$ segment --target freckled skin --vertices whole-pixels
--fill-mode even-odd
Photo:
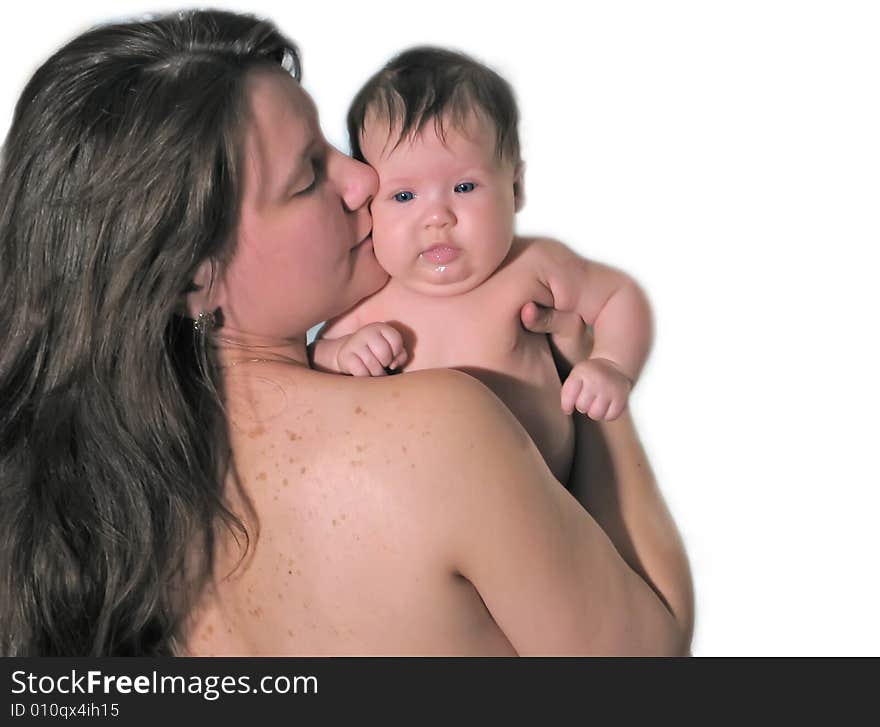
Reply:
[[[669,617],[653,590],[621,559],[598,524],[554,479],[528,435],[499,400],[471,378],[456,372],[428,369],[389,379],[363,380],[320,373],[308,369],[304,334],[315,322],[339,315],[385,282],[370,244],[359,244],[370,232],[371,171],[326,147],[311,102],[289,75],[267,71],[252,77],[250,124],[244,135],[242,199],[237,249],[216,284],[188,294],[189,313],[223,305],[225,327],[252,336],[283,336],[285,357],[295,363],[243,363],[223,381],[233,467],[221,496],[243,523],[247,533],[218,524],[213,576],[183,626],[180,653],[196,655],[511,655],[520,653],[677,653]],[[686,588],[657,490],[642,477],[628,489],[646,526],[626,531],[638,556],[673,555],[646,565],[659,592],[680,604]],[[641,455],[624,421],[613,464],[625,464]],[[297,192],[315,180],[314,148],[324,159],[322,181],[305,196]],[[365,445],[362,468],[350,466],[354,442]],[[344,528],[331,523],[343,510],[347,516]],[[479,441],[478,451],[468,456],[467,443]],[[283,465],[268,478],[269,461]]]
[[[434,502],[438,474],[427,467],[429,456],[405,433],[399,434],[425,469],[425,477],[411,476],[406,458],[387,464],[380,453],[389,440],[383,422],[416,418],[423,431],[418,402],[428,401],[431,390],[445,390],[445,378],[438,373],[404,384],[345,383],[341,377],[317,373],[298,365],[241,362],[224,380],[230,443],[242,489],[229,476],[224,494],[228,507],[244,521],[249,537],[219,526],[214,576],[191,615],[183,640],[192,654],[508,654],[512,649],[472,586],[452,574],[449,556],[440,545]],[[225,326],[253,335],[304,339],[294,359],[305,362],[305,331],[317,322],[339,314],[382,286],[386,278],[369,245],[359,245],[372,227],[368,205],[375,188],[373,172],[331,149],[323,138],[312,101],[287,74],[255,73],[249,81],[250,114],[243,137],[241,200],[236,251],[215,284],[189,295],[190,306],[222,305]],[[274,443],[282,468],[269,482],[265,453],[268,443]],[[368,444],[363,467],[351,467],[351,439]],[[294,558],[302,575],[279,577],[278,564]],[[224,638],[202,639],[207,622],[225,626]],[[312,193],[300,194],[315,178],[315,155],[323,160],[321,179]],[[333,528],[331,521],[343,508],[348,515],[345,528]],[[278,489],[273,483],[286,477],[291,486]],[[293,442],[286,432],[295,431],[301,438]]]
[[[396,459],[385,456],[391,442],[382,423],[406,418],[409,398],[400,393],[400,385],[361,381],[307,371],[292,371],[280,364],[272,380],[287,388],[292,409],[266,424],[260,439],[248,436],[253,426],[231,427],[236,464],[248,484],[244,489],[260,520],[259,538],[252,538],[252,553],[239,565],[241,552],[230,537],[219,550],[215,581],[196,610],[189,642],[190,654],[266,655],[373,654],[512,654],[511,646],[472,586],[444,565],[432,526],[434,506],[419,503],[434,488],[423,489],[416,473],[420,462],[433,471],[421,443],[436,435],[422,422],[399,439]],[[264,449],[269,441],[279,450],[280,474],[266,478]],[[255,530],[243,501],[228,487],[228,504]],[[241,406],[231,414],[243,424],[260,413]],[[298,426],[296,440],[290,422],[310,408],[313,413]],[[418,374],[412,375],[419,391],[433,390],[432,384],[419,385]],[[209,634],[204,624],[209,621],[224,627]],[[263,365],[259,375],[266,379],[272,366]],[[305,381],[293,397],[291,383]],[[240,396],[236,400],[253,402],[254,397]],[[346,406],[355,395],[361,403]],[[358,461],[349,457],[358,448]]]

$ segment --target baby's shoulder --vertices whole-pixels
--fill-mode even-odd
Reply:
[[[536,265],[550,264],[555,265],[564,265],[581,258],[561,241],[549,237],[530,236],[526,237],[516,237],[511,248],[511,256],[516,259],[520,259],[525,263]]]
[[[529,277],[539,282],[544,286],[552,288],[559,277],[564,276],[583,265],[585,261],[562,242],[552,238],[532,236],[515,238],[509,257],[510,262],[509,266],[511,274],[520,278]]]

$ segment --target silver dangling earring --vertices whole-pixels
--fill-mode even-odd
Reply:
[[[202,335],[207,335],[216,323],[215,313],[212,311],[201,311],[193,323],[195,332]]]

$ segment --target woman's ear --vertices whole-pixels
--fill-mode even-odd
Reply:
[[[524,178],[525,163],[521,161],[516,164],[514,175],[514,190],[515,212],[519,212],[524,207],[525,201]]]
[[[199,314],[205,311],[212,311],[220,306],[219,296],[219,287],[216,280],[216,266],[212,258],[201,261],[196,269],[191,282],[182,295],[186,316],[194,320],[198,318]]]

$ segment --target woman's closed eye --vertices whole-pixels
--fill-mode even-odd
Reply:
[[[324,157],[313,157],[311,161],[312,173],[312,179],[307,186],[295,192],[293,196],[299,196],[306,195],[314,191],[323,179],[324,171]]]
[[[472,191],[476,188],[476,184],[472,182],[465,182],[457,184],[454,188],[455,193],[467,193]]]

